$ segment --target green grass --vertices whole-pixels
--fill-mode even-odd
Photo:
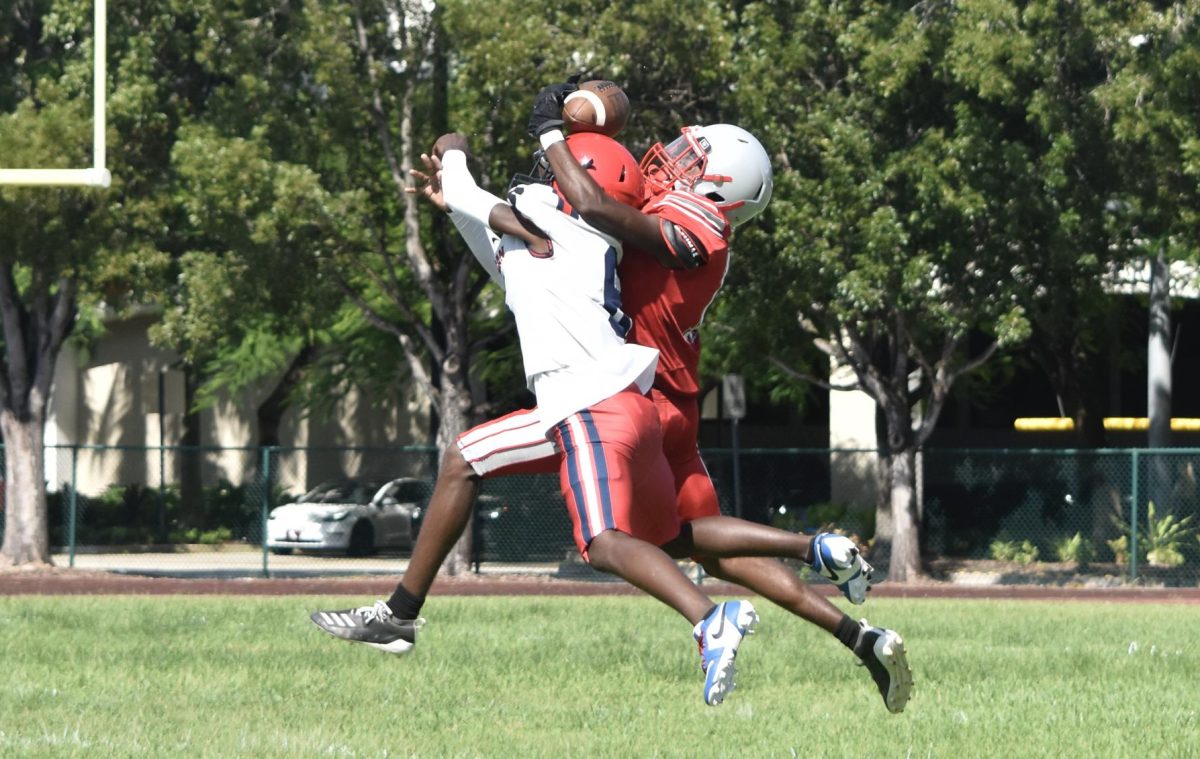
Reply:
[[[698,660],[685,622],[646,598],[432,598],[425,608],[430,623],[413,655],[396,658],[328,638],[306,619],[312,609],[342,607],[370,599],[205,597],[0,597],[0,756],[648,757],[1200,757],[1200,612],[1193,606],[873,599],[866,607],[869,620],[899,629],[906,638],[916,681],[915,695],[904,715],[887,714],[867,674],[833,638],[761,601],[762,624],[739,655],[739,689],[718,709],[703,705]]]

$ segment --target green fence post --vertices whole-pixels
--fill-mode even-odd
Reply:
[[[77,463],[78,445],[71,445],[71,486],[68,501],[69,513],[68,528],[69,568],[74,568],[75,564],[76,544],[77,500]]]
[[[1137,545],[1138,541],[1137,528],[1137,521],[1139,506],[1139,453],[1138,449],[1132,449],[1132,476],[1129,555],[1130,563],[1130,574],[1131,582],[1135,582],[1137,578]]]
[[[268,524],[270,505],[271,478],[270,473],[270,447],[264,447],[261,452],[261,464],[260,469],[262,473],[263,491],[260,513],[261,544],[262,556],[262,570],[264,578],[269,578]]]

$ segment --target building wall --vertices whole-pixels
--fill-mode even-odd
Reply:
[[[172,450],[161,454],[158,448],[180,445],[185,407],[184,376],[175,366],[176,356],[150,345],[147,332],[156,315],[148,313],[108,323],[108,331],[86,355],[68,344],[59,355],[44,441],[49,446],[86,446],[74,451],[60,448],[47,454],[47,481],[53,490],[70,481],[73,468],[81,494],[95,495],[112,484],[140,483],[156,488],[161,481],[177,482],[180,462]],[[347,393],[327,416],[306,417],[293,408],[285,414],[280,433],[283,447],[342,447],[384,445],[411,445],[425,442],[429,403],[398,383],[394,398],[369,398],[355,389]],[[201,412],[201,446],[227,449],[203,453],[202,476],[206,486],[223,479],[238,484],[258,467],[258,452],[233,450],[255,446],[257,439],[256,407],[272,391],[273,383],[265,383],[220,401]],[[319,479],[355,473],[360,457],[332,452],[328,455],[280,457],[288,462],[279,480],[290,489],[305,489]],[[111,449],[122,445],[137,451]],[[105,446],[105,451],[85,447]]]
[[[877,467],[876,402],[862,391],[831,391],[829,392],[830,414],[829,435],[830,459],[830,477],[831,501],[849,506],[857,510],[870,510],[875,508],[878,498]],[[830,380],[833,385],[845,384],[853,379],[853,369],[831,363]]]

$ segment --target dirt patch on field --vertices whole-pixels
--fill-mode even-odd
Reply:
[[[201,578],[156,577],[56,568],[32,570],[0,570],[0,595],[161,595],[184,594],[217,595],[339,595],[365,597],[390,595],[396,584],[396,577],[376,576],[345,578],[314,577],[205,579]],[[975,587],[940,581],[925,581],[917,583],[882,583],[872,590],[872,598],[961,598],[1180,603],[1200,605],[1200,589],[1160,587],[1074,587],[1035,585],[991,585]],[[472,574],[456,577],[440,577],[434,584],[430,595],[504,595],[517,596],[546,595],[637,595],[641,592],[624,583],[604,580],[561,579],[550,575],[507,575],[502,577]],[[712,596],[747,595],[746,589],[723,582],[705,581],[701,587]],[[835,595],[837,590],[823,583],[812,587],[824,595]]]

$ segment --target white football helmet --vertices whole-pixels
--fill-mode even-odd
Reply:
[[[683,127],[680,137],[665,146],[659,143],[649,148],[640,165],[652,194],[671,189],[685,189],[712,199],[735,227],[759,214],[769,202],[773,188],[772,169],[769,157],[760,142],[746,130],[728,123],[715,125]]]

